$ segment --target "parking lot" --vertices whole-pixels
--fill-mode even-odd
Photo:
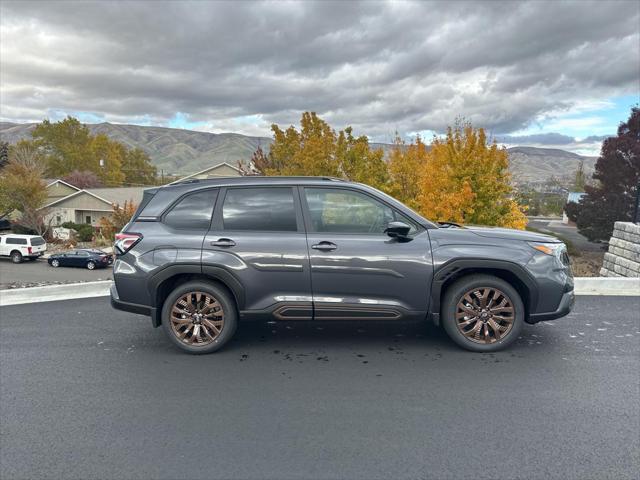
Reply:
[[[111,310],[106,298],[48,303],[0,308],[1,418],[0,478],[220,478],[335,479],[339,478],[534,479],[637,479],[640,466],[640,375],[640,297],[579,297],[574,312],[564,319],[528,327],[510,350],[494,354],[474,354],[457,349],[436,327],[414,324],[244,323],[227,349],[209,356],[188,356],[171,346],[160,329],[152,329],[148,318]]]
[[[82,268],[70,268],[64,267],[54,268],[48,265],[47,261],[43,258],[38,259],[17,264],[12,263],[10,258],[0,257],[0,289],[16,285],[23,286],[39,284],[60,283],[64,283],[80,281],[95,281],[112,279],[112,268],[90,270]]]

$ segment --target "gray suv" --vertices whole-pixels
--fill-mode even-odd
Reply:
[[[190,181],[148,190],[129,224],[116,236],[114,274],[111,303],[117,309],[151,316],[153,327],[162,326],[172,342],[188,353],[209,353],[219,349],[232,338],[240,319],[251,318],[290,321],[396,321],[429,319],[442,326],[453,341],[470,351],[491,352],[507,346],[517,339],[524,324],[559,318],[569,313],[574,302],[573,279],[565,245],[552,237],[524,231],[433,223],[386,194],[364,185],[331,178],[303,177],[245,177]]]

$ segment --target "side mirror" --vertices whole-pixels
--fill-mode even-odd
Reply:
[[[405,223],[399,221],[389,222],[384,232],[390,237],[406,241],[412,238],[408,237],[411,227]]]

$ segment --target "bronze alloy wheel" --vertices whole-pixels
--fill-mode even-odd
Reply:
[[[482,344],[492,344],[502,339],[512,330],[515,319],[515,310],[511,299],[499,289],[491,287],[482,287],[471,290],[464,294],[457,304],[455,317],[458,330],[469,340]]]
[[[170,317],[172,332],[180,341],[188,345],[197,347],[210,345],[220,334],[224,326],[224,309],[218,300],[210,294],[199,291],[183,294],[172,306]]]

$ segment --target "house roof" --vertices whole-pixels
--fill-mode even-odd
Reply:
[[[131,201],[136,205],[141,202],[144,190],[149,187],[115,187],[113,188],[100,188],[79,190],[70,195],[58,199],[46,205],[42,208],[50,207],[74,197],[83,194],[87,194],[105,203],[111,209],[114,204],[121,206],[127,201]]]
[[[61,179],[44,179],[46,185],[45,189],[57,183],[60,183],[79,191],[81,189]]]
[[[184,181],[196,176],[204,174],[210,172],[214,171],[224,166],[228,167],[236,171],[242,175],[242,171],[238,168],[226,162],[218,164],[195,173],[186,176],[181,178],[180,179],[170,183],[170,185],[176,183]]]
[[[87,190],[79,190],[71,194],[53,201],[43,207],[44,208],[50,207],[65,201],[82,194],[86,194],[90,195],[103,202],[107,205],[112,206],[112,202],[97,195]]]
[[[93,188],[85,190],[96,196],[106,200],[113,204],[116,203],[121,206],[127,201],[127,202],[131,201],[137,205],[142,201],[144,190],[151,187],[147,186],[148,187],[125,187],[103,188]]]

